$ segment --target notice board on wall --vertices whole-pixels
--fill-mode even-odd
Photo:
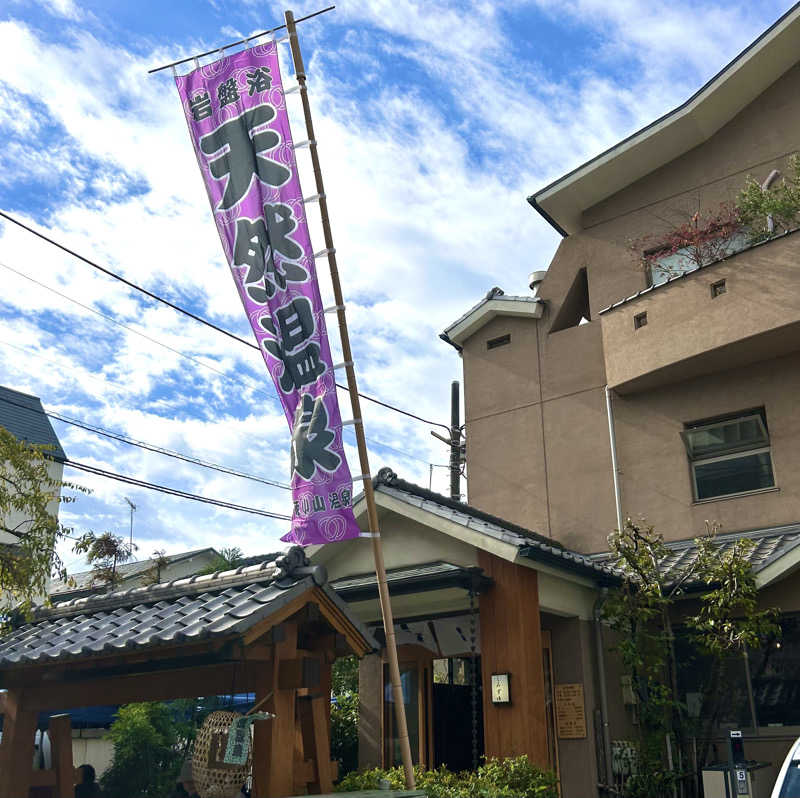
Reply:
[[[587,734],[584,704],[584,691],[582,683],[565,684],[555,685],[556,722],[558,738],[563,739],[579,739],[586,738]]]

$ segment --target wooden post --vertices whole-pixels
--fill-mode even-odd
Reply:
[[[55,772],[56,779],[55,798],[74,798],[75,784],[75,773],[73,765],[71,722],[69,714],[51,716],[49,723],[49,730],[52,752],[52,767]]]
[[[4,714],[2,742],[0,744],[0,798],[27,798],[31,784],[33,769],[34,739],[36,728],[37,713],[33,710],[25,709],[23,704],[24,690],[9,690],[5,695],[3,710]]]
[[[343,299],[324,188],[306,85],[305,69],[297,35],[293,12],[288,9],[285,13],[286,28],[289,35],[296,77],[298,81],[320,209],[323,232],[335,302],[337,307],[337,318],[353,417],[356,421],[354,427],[361,470],[364,477],[363,483],[378,586],[398,729],[398,733],[404,768],[406,788],[410,790],[415,788],[414,773],[402,691],[393,620],[382,549],[378,517],[370,471],[368,455]]]
[[[273,638],[283,637],[274,643],[269,685],[261,684],[256,694],[258,699],[272,691],[272,696],[266,703],[266,710],[277,715],[274,719],[255,722],[253,760],[254,798],[278,798],[294,794],[295,712],[296,688],[280,689],[280,664],[282,660],[295,659],[297,654],[297,624],[288,622],[272,630]]]

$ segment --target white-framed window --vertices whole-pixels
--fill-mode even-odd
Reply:
[[[770,448],[770,442],[764,409],[760,408],[734,415],[688,424],[682,434],[690,463],[694,496],[696,501],[727,496],[775,487]]]

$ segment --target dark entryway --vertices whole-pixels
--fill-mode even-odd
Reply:
[[[453,772],[473,769],[472,751],[473,747],[472,692],[469,658],[451,658],[446,660],[436,660],[434,666],[433,703],[434,767],[444,765]],[[482,697],[480,658],[476,657],[475,665],[476,691],[475,697],[477,716],[474,730],[477,740],[477,754],[479,763],[484,753]]]

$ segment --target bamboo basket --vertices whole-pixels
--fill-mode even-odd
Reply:
[[[192,758],[192,770],[195,787],[200,798],[233,798],[250,775],[252,759],[252,745],[245,764],[231,764],[223,762],[232,722],[242,716],[238,713],[230,711],[214,711],[206,718],[198,732],[195,740]]]

